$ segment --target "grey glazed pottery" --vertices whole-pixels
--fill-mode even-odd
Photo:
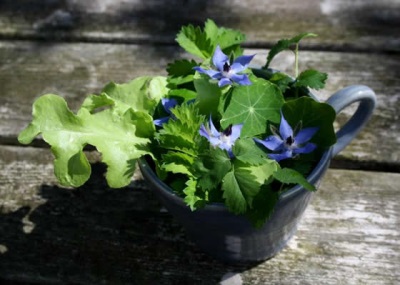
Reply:
[[[235,215],[229,212],[223,204],[210,204],[201,209],[193,211],[184,203],[183,199],[174,194],[172,190],[158,178],[144,158],[139,161],[139,166],[145,179],[149,182],[151,187],[167,210],[183,225],[189,236],[204,252],[221,261],[228,263],[257,262],[271,258],[284,248],[295,233],[299,222],[314,193],[307,191],[298,184],[282,194],[270,219],[259,229],[255,229],[245,217]],[[368,86],[356,85],[344,88],[333,95],[327,101],[338,113],[354,103],[359,103],[357,110],[347,123],[337,132],[337,143],[324,153],[320,161],[307,178],[310,183],[318,186],[329,165],[332,158],[348,145],[369,119],[375,107],[376,101],[374,92]],[[314,95],[309,95],[317,99]]]

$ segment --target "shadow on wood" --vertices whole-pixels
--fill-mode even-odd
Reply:
[[[93,174],[90,180],[83,186],[75,190],[43,185],[40,190],[40,195],[47,201],[32,211],[28,207],[21,208],[16,212],[0,215],[0,244],[2,248],[0,267],[0,276],[6,280],[37,282],[41,284],[52,283],[97,284],[215,284],[229,271],[239,272],[251,268],[253,265],[235,266],[227,266],[216,261],[205,255],[193,244],[188,240],[183,230],[168,213],[160,210],[160,205],[154,198],[143,181],[136,181],[126,189],[108,189],[103,176],[106,167],[99,163],[92,165]]]

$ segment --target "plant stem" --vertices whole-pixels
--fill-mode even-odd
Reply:
[[[299,44],[297,43],[295,47],[295,77],[297,80],[298,74],[298,54]]]

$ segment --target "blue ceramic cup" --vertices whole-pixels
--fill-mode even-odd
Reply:
[[[313,193],[306,190],[299,185],[295,186],[282,194],[270,219],[259,229],[255,229],[246,218],[230,213],[223,204],[210,204],[201,209],[192,212],[182,199],[173,193],[171,189],[159,179],[145,160],[141,158],[139,165],[143,175],[162,203],[167,209],[184,227],[191,238],[203,251],[217,259],[229,263],[253,262],[265,260],[274,256],[284,247],[295,233],[300,219],[312,197]],[[324,153],[320,161],[307,178],[309,182],[317,186],[328,168],[332,158],[348,145],[370,118],[375,107],[376,99],[374,92],[367,86],[358,85],[347,87],[332,95],[327,102],[339,113],[345,108],[355,103],[359,103],[357,110],[349,120],[337,133],[337,143]],[[309,95],[317,100],[314,94]]]

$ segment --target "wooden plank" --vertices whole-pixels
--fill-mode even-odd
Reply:
[[[56,93],[66,98],[72,109],[76,109],[82,101],[85,94],[98,93],[108,81],[125,82],[142,75],[165,75],[165,67],[169,61],[187,56],[179,49],[170,47],[131,45],[55,43],[51,44],[47,43],[19,41],[2,41],[0,45],[0,143],[16,144],[16,136],[31,119],[31,105],[35,98],[45,93]],[[391,171],[399,165],[400,151],[398,147],[400,132],[399,126],[400,92],[397,75],[400,71],[400,56],[391,54],[375,54],[302,51],[300,55],[300,68],[313,67],[330,74],[325,91],[315,93],[324,99],[337,90],[351,84],[366,84],[376,91],[378,99],[378,107],[373,118],[366,128],[340,156],[343,159],[359,163],[378,164],[388,164]],[[292,54],[286,53],[278,57],[271,66],[292,73],[293,59]],[[246,53],[250,54],[257,53],[254,65],[262,65],[265,61],[267,49],[247,49]],[[355,108],[349,108],[339,122],[345,121]]]
[[[48,284],[215,284],[224,278],[242,284],[393,284],[400,282],[400,212],[397,202],[400,196],[397,186],[400,182],[400,174],[342,170],[329,170],[320,188],[306,212],[295,237],[283,251],[274,258],[256,265],[227,265],[219,263],[200,252],[194,244],[188,241],[184,231],[168,213],[161,212],[157,202],[138,177],[129,188],[117,190],[105,189],[101,168],[97,168],[90,183],[81,189],[73,190],[57,187],[52,179],[51,156],[43,149],[0,146],[0,281],[6,284],[13,281]]]
[[[266,1],[258,0],[236,1],[159,1],[117,0],[113,1],[95,0],[77,1],[73,0],[63,1],[45,0],[39,5],[34,2],[3,0],[0,4],[0,36],[6,38],[55,39],[73,41],[91,41],[172,43],[181,26],[188,23],[201,24],[208,18],[212,18],[220,25],[242,30],[247,36],[249,45],[270,45],[278,39],[291,36],[296,33],[308,31],[320,34],[319,38],[310,42],[309,47],[318,46],[327,49],[342,49],[389,51],[400,51],[400,32],[398,28],[400,15],[400,3],[396,0],[385,0],[379,1],[371,0],[357,1],[335,0],[305,0],[298,2],[287,0],[276,0]]]

